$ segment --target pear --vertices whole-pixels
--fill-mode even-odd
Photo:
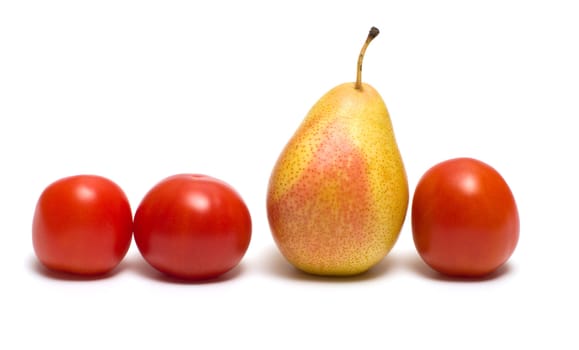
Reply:
[[[368,45],[379,33],[378,28],[372,27],[358,57],[356,82],[338,85],[321,97],[311,109],[282,151],[274,167],[269,181],[267,195],[267,212],[269,224],[275,243],[284,257],[298,269],[314,275],[345,276],[363,273],[381,261],[391,250],[398,238],[406,216],[409,195],[407,177],[386,105],[377,91],[371,86],[361,81],[362,61]]]

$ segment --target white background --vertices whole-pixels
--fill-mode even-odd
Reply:
[[[197,5],[192,1],[20,1],[0,2],[0,278],[0,348],[53,349],[308,348],[459,348],[577,348],[578,289],[577,285],[578,205],[577,167],[579,100],[579,11],[573,1],[409,1],[313,1],[307,2],[212,1]],[[366,52],[363,79],[379,90],[388,106],[407,171],[411,195],[420,176],[433,164],[457,156],[477,157],[495,167],[507,179],[518,203],[521,221],[520,243],[508,264],[491,279],[469,282],[444,279],[427,269],[414,250],[408,216],[396,246],[383,262],[363,276],[345,279],[314,278],[297,272],[283,260],[272,240],[266,218],[265,195],[270,172],[280,150],[316,100],[334,85],[354,80],[357,55],[371,25],[382,31]],[[241,264],[219,281],[199,284],[174,283],[165,279],[145,264],[134,245],[115,273],[101,280],[56,279],[38,266],[32,249],[30,228],[35,203],[43,188],[60,177],[88,172],[109,177],[125,190],[134,209],[149,188],[166,176],[183,172],[205,173],[229,182],[241,193],[250,208],[254,225],[252,242]]]

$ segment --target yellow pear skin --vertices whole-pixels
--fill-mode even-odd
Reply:
[[[378,30],[373,27],[359,56],[357,81],[336,86],[317,101],[283,150],[276,163],[270,178],[267,195],[267,214],[273,237],[283,256],[295,267],[309,274],[339,276],[355,275],[366,271],[379,262],[388,254],[397,240],[406,216],[409,194],[406,174],[386,105],[377,91],[371,86],[361,82],[361,62],[368,43],[378,34]]]

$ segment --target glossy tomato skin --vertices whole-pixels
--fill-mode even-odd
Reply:
[[[247,251],[251,237],[252,224],[249,210],[240,195],[227,183],[209,176],[193,174],[178,174],[167,178],[158,183],[145,195],[135,213],[134,235],[136,244],[141,254],[148,263],[161,272],[180,279],[193,280],[202,280],[214,278],[234,268],[241,260]]]
[[[519,236],[519,215],[514,197],[507,183],[497,171],[486,163],[470,158],[456,158],[439,163],[428,170],[418,182],[413,198],[412,211],[412,226],[414,243],[420,256],[431,267],[441,273],[452,276],[477,277],[488,275],[504,264],[514,252]]]
[[[126,255],[132,240],[132,212],[128,199],[120,187],[109,179],[94,175],[78,175],[60,179],[47,186],[38,199],[34,214],[32,232],[33,248],[38,259],[46,267],[52,270],[81,275],[95,275],[104,274],[114,269]]]

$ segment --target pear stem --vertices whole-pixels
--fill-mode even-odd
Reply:
[[[366,40],[360,52],[357,64],[357,76],[355,85],[355,89],[360,90],[362,89],[362,82],[361,78],[362,68],[362,63],[365,52],[368,46],[373,39],[377,36],[378,36],[379,32],[378,28],[374,27],[372,27],[369,32]]]

